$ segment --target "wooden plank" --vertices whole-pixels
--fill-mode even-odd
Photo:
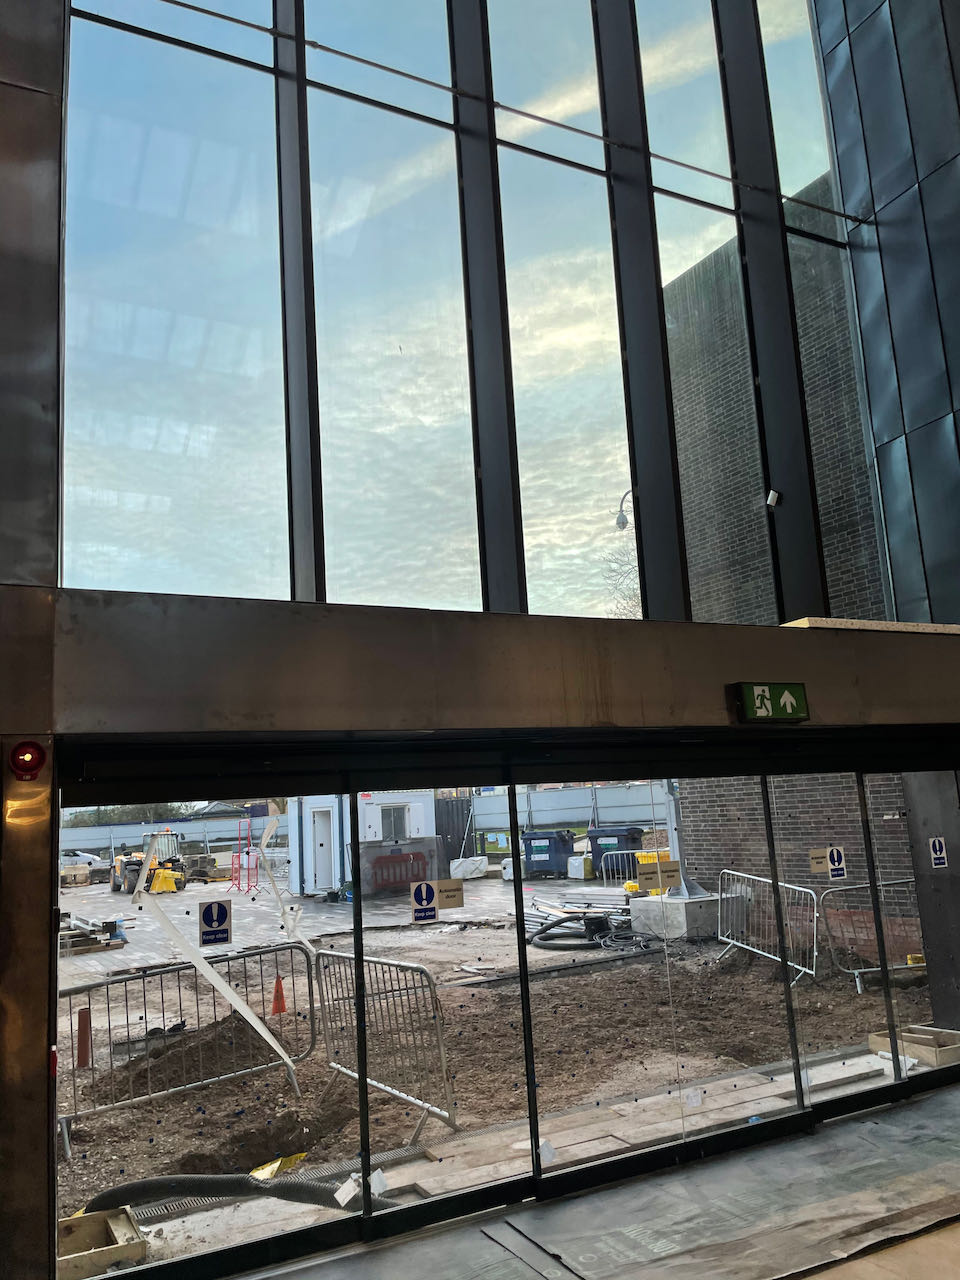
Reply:
[[[491,1164],[467,1168],[452,1169],[448,1172],[431,1177],[425,1176],[417,1181],[415,1189],[422,1195],[430,1197],[486,1184],[502,1179],[530,1172],[531,1166],[529,1159],[513,1159]]]
[[[960,1043],[948,1047],[930,1043],[916,1039],[908,1032],[901,1032],[898,1042],[901,1055],[909,1056],[930,1067],[938,1067],[950,1065],[960,1062]],[[869,1046],[875,1052],[891,1052],[889,1036],[883,1033],[872,1033],[869,1037]]]
[[[603,1155],[611,1155],[628,1150],[629,1144],[613,1135],[609,1135],[589,1141],[584,1141],[557,1149],[557,1159],[547,1167],[552,1169],[596,1158]]]

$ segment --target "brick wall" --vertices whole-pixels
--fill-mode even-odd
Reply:
[[[694,619],[759,624],[776,622],[768,530],[737,242],[730,240],[664,289],[675,405],[680,473]],[[831,615],[869,619],[885,617],[881,553],[878,539],[843,250],[791,235],[790,258],[815,481]],[[679,789],[688,870],[706,886],[714,887],[723,867],[767,877],[770,873],[757,779],[742,778],[683,780]],[[809,850],[832,842],[845,846],[852,883],[867,878],[855,789],[849,774],[771,779],[781,879],[822,890],[828,883],[809,872]],[[912,874],[905,822],[881,817],[905,809],[899,776],[876,775],[867,786],[879,870],[886,877]],[[829,174],[799,194],[812,203],[835,206]],[[832,232],[821,214],[793,205],[791,223]]]
[[[855,782],[852,774],[817,774],[770,778],[770,788],[774,836],[780,880],[819,890],[830,886],[824,875],[810,872],[809,850],[835,844],[845,848],[849,884],[866,883],[867,872]],[[731,869],[768,878],[770,873],[758,778],[750,777],[682,779],[679,789],[685,856],[689,873],[707,888],[715,889],[722,869]],[[900,776],[880,773],[866,778],[867,806],[879,877],[885,880],[913,876]]]
[[[737,240],[731,239],[664,288],[684,523],[694,620],[775,625],[777,616],[753,382]],[[885,618],[881,560],[870,471],[865,442],[857,350],[854,345],[844,250],[790,235],[790,259],[815,482],[832,616],[877,619]],[[801,198],[824,206],[834,203],[829,174],[799,193]],[[824,215],[793,205],[790,222],[823,231]]]

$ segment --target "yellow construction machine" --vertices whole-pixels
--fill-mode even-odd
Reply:
[[[133,894],[138,881],[144,859],[149,859],[149,868],[145,883],[147,890],[152,893],[180,891],[186,886],[186,875],[180,853],[178,835],[168,829],[160,832],[143,833],[141,848],[129,850],[124,843],[115,853],[110,875],[111,891]]]

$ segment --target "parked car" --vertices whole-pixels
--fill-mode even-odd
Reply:
[[[97,854],[79,850],[62,850],[60,855],[61,869],[83,865],[88,866],[90,875],[90,883],[108,883],[112,866],[110,861],[102,858]]]

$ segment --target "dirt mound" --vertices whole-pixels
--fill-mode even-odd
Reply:
[[[277,1060],[273,1050],[235,1010],[221,1019],[198,1030],[187,1028],[180,1031],[146,1038],[157,1041],[146,1050],[122,1061],[124,1045],[114,1042],[114,1066],[112,1070],[97,1073],[95,1080],[84,1090],[87,1098],[101,1106],[146,1097],[233,1075]]]

